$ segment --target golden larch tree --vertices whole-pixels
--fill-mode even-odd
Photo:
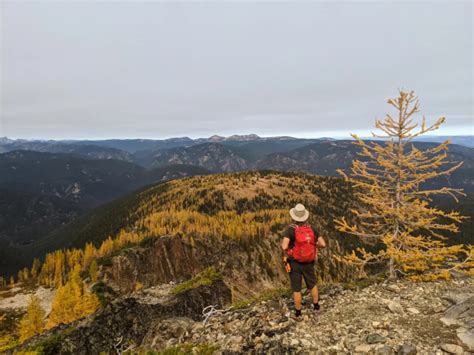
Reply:
[[[90,263],[89,270],[89,275],[90,277],[92,282],[96,282],[98,278],[98,265],[96,261],[94,260]]]
[[[59,250],[54,253],[54,288],[58,288],[62,286],[64,282],[65,268],[65,256],[63,250]]]
[[[96,258],[97,250],[93,244],[91,243],[87,243],[84,249],[83,264],[83,268],[86,269],[87,269],[94,259]]]
[[[78,263],[71,272],[69,276],[69,279],[63,286],[59,287],[53,300],[51,313],[50,313],[47,326],[52,327],[62,323],[68,323],[88,315],[96,311],[100,304],[100,303],[96,295],[88,292],[80,276],[81,268]]]
[[[419,111],[419,101],[414,92],[400,91],[397,98],[389,99],[388,103],[396,109],[397,117],[387,114],[384,120],[376,120],[375,127],[382,133],[372,133],[375,138],[383,138],[382,142],[364,141],[353,133],[354,142],[360,149],[361,160],[354,160],[349,175],[339,170],[342,176],[353,185],[356,197],[360,203],[360,208],[351,211],[355,218],[354,223],[349,223],[345,218],[335,219],[338,230],[357,236],[370,243],[383,242],[384,248],[377,252],[370,252],[361,247],[343,258],[346,262],[360,266],[362,272],[369,263],[387,263],[389,278],[397,278],[397,272],[410,275],[411,279],[431,279],[449,275],[446,265],[453,264],[463,252],[467,257],[462,265],[469,268],[472,263],[472,249],[462,245],[449,246],[445,244],[446,232],[458,233],[458,225],[465,218],[455,211],[444,211],[431,205],[433,195],[449,195],[457,201],[457,197],[465,194],[461,189],[446,187],[436,188],[426,183],[433,179],[448,175],[461,166],[462,162],[454,163],[449,160],[447,154],[449,141],[422,149],[413,144],[413,140],[421,135],[438,129],[445,121],[445,117],[440,117],[431,125],[427,125],[424,116],[420,125],[414,122],[413,115]]]
[[[38,276],[40,272],[41,267],[41,263],[39,259],[35,257],[32,264],[31,273],[32,278],[36,279]]]
[[[38,297],[32,295],[29,302],[26,313],[20,321],[19,328],[20,341],[24,342],[23,341],[35,335],[39,334],[43,332],[45,328],[45,312],[41,306]]]

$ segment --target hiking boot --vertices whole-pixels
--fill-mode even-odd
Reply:
[[[301,321],[303,320],[303,316],[302,315],[301,310],[295,310],[295,314],[294,312],[291,316],[291,318],[296,321]]]

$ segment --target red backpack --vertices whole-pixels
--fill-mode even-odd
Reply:
[[[293,248],[288,251],[288,255],[297,261],[305,263],[312,262],[315,260],[317,253],[316,240],[314,232],[310,226],[306,224],[300,226],[296,225],[291,225],[291,227],[295,229],[295,243]]]

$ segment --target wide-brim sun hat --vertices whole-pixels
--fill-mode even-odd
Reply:
[[[310,211],[306,210],[305,206],[301,204],[297,204],[294,208],[290,209],[290,215],[292,218],[294,220],[298,222],[305,222],[309,217],[309,212]]]

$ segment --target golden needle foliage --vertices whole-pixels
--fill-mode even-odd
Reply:
[[[43,332],[45,327],[45,312],[41,306],[38,298],[34,295],[32,295],[25,316],[20,320],[19,329],[20,341],[22,342],[27,339]]]
[[[448,187],[436,188],[427,188],[425,183],[435,178],[448,175],[461,166],[462,162],[455,164],[448,161],[447,156],[449,140],[434,147],[421,150],[414,146],[413,139],[425,133],[437,130],[444,123],[445,118],[441,117],[433,124],[428,126],[424,116],[420,125],[413,121],[413,115],[419,111],[419,101],[414,92],[400,91],[398,97],[387,101],[398,112],[396,117],[387,114],[384,120],[376,120],[375,127],[382,132],[378,134],[373,133],[374,137],[383,138],[384,142],[365,142],[356,135],[352,135],[360,149],[361,160],[354,160],[349,176],[339,170],[342,176],[355,187],[355,194],[364,207],[352,210],[357,222],[352,225],[344,218],[334,220],[339,230],[360,237],[366,241],[382,242],[386,248],[377,252],[369,252],[361,248],[344,258],[345,261],[361,267],[361,272],[368,263],[388,263],[389,278],[395,278],[398,272],[409,275],[413,280],[423,280],[449,276],[448,268],[463,268],[468,269],[473,267],[473,249],[461,245],[447,246],[444,242],[443,232],[458,232],[458,225],[465,218],[455,211],[444,211],[430,205],[432,195],[448,195],[457,200],[457,196],[464,195],[461,189]],[[463,263],[456,263],[460,254],[466,254]]]
[[[93,313],[99,306],[99,301],[96,295],[88,292],[85,288],[80,276],[81,269],[79,264],[77,264],[69,275],[69,280],[64,285],[59,287],[53,301],[51,313],[50,313],[47,326],[50,328],[62,323],[68,323]]]

